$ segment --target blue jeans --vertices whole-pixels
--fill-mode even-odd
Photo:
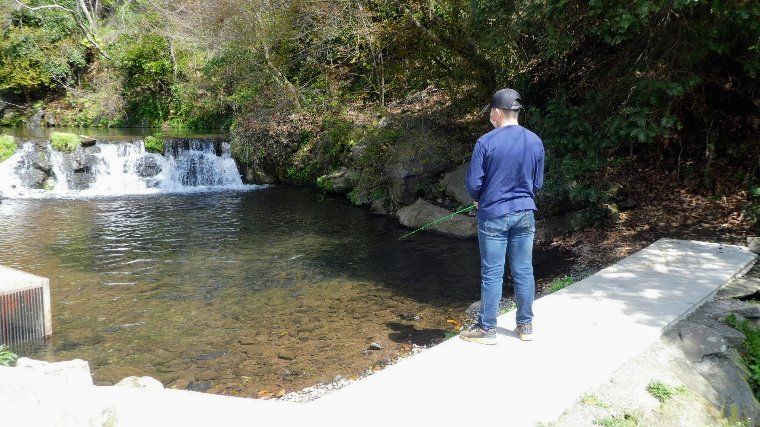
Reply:
[[[478,236],[481,260],[481,303],[479,315],[480,326],[485,329],[495,328],[497,314],[502,293],[505,259],[508,253],[512,275],[514,279],[515,300],[517,307],[516,319],[518,324],[531,323],[533,316],[532,306],[535,294],[535,285],[532,260],[532,252],[535,229],[535,220],[533,210],[505,214],[500,217],[478,221]]]

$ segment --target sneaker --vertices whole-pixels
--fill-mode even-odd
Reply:
[[[475,324],[467,330],[461,333],[460,336],[463,340],[489,345],[493,345],[496,344],[496,336],[495,329],[485,329],[481,328],[478,324]]]
[[[519,337],[523,341],[532,341],[532,323],[526,323],[524,324],[517,324],[515,331]]]

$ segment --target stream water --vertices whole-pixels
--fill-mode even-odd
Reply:
[[[401,242],[398,237],[408,232],[391,219],[373,216],[364,210],[350,206],[345,199],[302,188],[234,186],[235,192],[220,185],[203,192],[156,192],[148,194],[88,195],[66,194],[5,199],[0,202],[0,264],[50,278],[53,315],[53,342],[31,355],[45,360],[87,359],[97,383],[110,384],[130,375],[151,375],[167,386],[254,397],[263,391],[296,390],[340,376],[354,378],[369,369],[379,369],[410,351],[413,345],[431,345],[453,335],[452,320],[461,322],[466,306],[479,299],[479,262],[476,242],[451,239],[422,233]],[[536,277],[544,279],[560,273],[569,261],[561,254],[536,250]],[[368,350],[372,342],[380,344],[381,350]]]

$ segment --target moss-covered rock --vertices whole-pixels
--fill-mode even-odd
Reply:
[[[74,134],[61,132],[53,132],[50,136],[50,143],[54,150],[62,152],[72,152],[76,150],[76,148],[80,146],[81,141],[80,137]]]

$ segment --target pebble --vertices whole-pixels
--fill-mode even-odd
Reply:
[[[280,400],[294,402],[309,402],[315,400],[332,392],[374,374],[373,369],[369,369],[354,380],[344,378],[338,374],[331,382],[319,384],[301,390],[297,392],[289,393],[278,399]],[[427,348],[415,345],[412,345],[412,350],[407,354],[410,356],[419,353]],[[402,358],[397,358],[399,359],[386,361],[388,365],[398,362]]]
[[[381,350],[382,348],[382,347],[379,343],[373,342],[372,342],[369,347],[370,350]]]

